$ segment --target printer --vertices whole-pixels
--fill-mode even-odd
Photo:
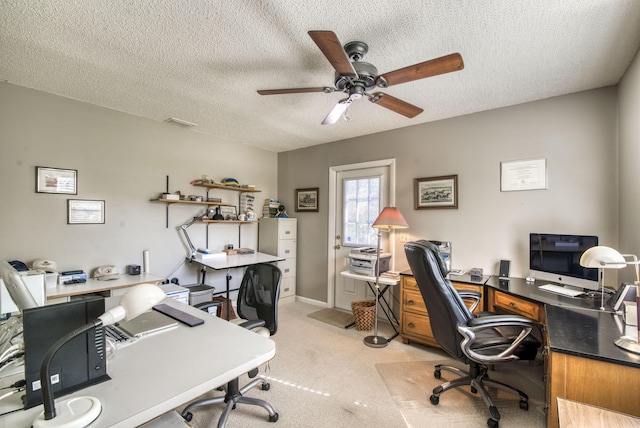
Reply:
[[[353,248],[348,255],[349,261],[349,269],[351,273],[374,277],[376,276],[376,258],[377,249],[372,247]],[[379,274],[389,270],[390,261],[391,257],[391,253],[382,253],[381,251],[379,259]]]

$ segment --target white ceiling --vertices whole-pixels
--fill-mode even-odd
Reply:
[[[545,98],[617,84],[640,46],[640,0],[200,0],[199,0],[1,0],[0,5],[0,80],[156,120],[174,117],[199,125],[193,131],[209,134],[222,141],[253,146],[279,152]],[[351,121],[341,120],[332,126],[320,123],[344,93],[259,96],[257,89],[333,86],[333,68],[308,35],[309,30],[333,30],[343,44],[353,40],[364,40],[370,47],[365,59],[383,73],[459,51],[465,62],[464,70],[395,86],[380,90],[426,110],[412,120],[362,99],[352,104],[347,113]]]

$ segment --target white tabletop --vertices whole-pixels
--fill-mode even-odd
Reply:
[[[113,359],[108,361],[107,372],[113,379],[60,398],[56,402],[75,396],[95,396],[102,402],[102,413],[90,427],[130,427],[139,425],[184,404],[213,389],[224,384],[275,357],[275,342],[255,333],[167,297],[163,302],[204,319],[205,324],[192,328],[180,323],[177,328],[143,338],[128,346],[119,349]],[[0,417],[0,427],[28,427],[42,410],[42,405],[26,410],[22,410]]]
[[[376,281],[376,276],[371,276],[363,275],[354,273],[348,270],[340,272],[341,275],[348,278],[375,283]],[[387,277],[380,276],[378,279],[378,284],[387,285],[399,285],[399,279],[395,279]]]
[[[156,283],[165,279],[157,276],[146,273],[142,273],[138,275],[119,274],[119,278],[112,280],[101,280],[90,278],[84,283],[66,285],[62,284],[55,287],[46,287],[46,293],[47,299],[54,299],[113,290],[120,288],[125,288],[144,283]]]
[[[263,253],[256,252],[252,254],[241,254],[220,256],[202,260],[195,258],[192,261],[215,270],[222,270],[234,268],[244,267],[261,263],[270,263],[285,260],[284,258]]]

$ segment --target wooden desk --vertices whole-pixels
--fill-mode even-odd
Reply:
[[[560,398],[558,400],[559,428],[583,428],[587,427],[594,428],[640,428],[640,419],[631,416],[590,405]]]
[[[165,278],[160,277],[146,273],[137,275],[120,274],[119,278],[107,281],[90,278],[85,283],[64,285],[64,284],[46,288],[47,304],[63,302],[69,301],[70,297],[87,294],[100,294],[106,297],[121,295],[125,289],[143,283],[156,283],[164,280]]]
[[[213,389],[224,384],[275,357],[275,344],[272,340],[167,297],[163,302],[204,319],[205,324],[192,328],[180,323],[177,328],[142,338],[133,344],[119,349],[113,359],[108,361],[107,370],[112,379],[60,398],[57,402],[75,396],[95,396],[102,402],[102,412],[91,428],[113,427],[118,428],[128,428],[139,425],[184,404]],[[42,405],[26,410],[20,410],[0,417],[0,427],[28,427],[42,410]]]

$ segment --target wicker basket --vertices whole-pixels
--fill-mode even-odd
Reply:
[[[356,327],[358,331],[368,331],[373,329],[374,322],[375,318],[375,300],[356,300],[351,302],[352,311],[355,321]]]

